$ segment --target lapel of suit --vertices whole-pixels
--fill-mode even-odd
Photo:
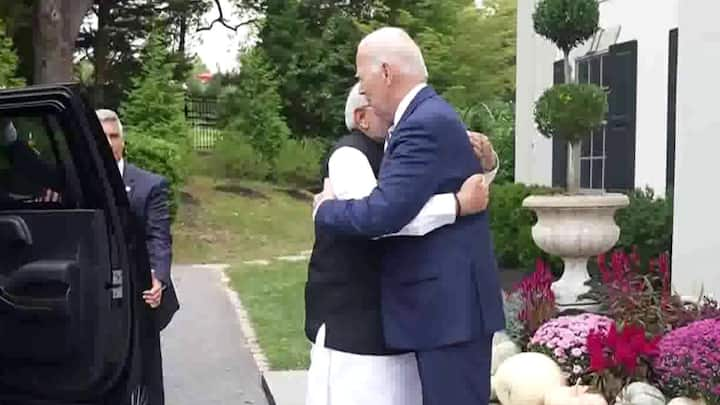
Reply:
[[[125,184],[126,190],[128,196],[128,200],[132,203],[135,191],[135,183],[136,179],[134,171],[127,162],[124,166],[124,170],[123,179]]]

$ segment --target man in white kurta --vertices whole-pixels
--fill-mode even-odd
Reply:
[[[324,323],[319,329],[312,348],[306,405],[422,405],[421,386],[414,353],[391,355],[363,355],[331,349],[325,346],[326,328]],[[370,194],[378,183],[368,157],[359,149],[348,146],[342,146],[333,151],[328,161],[328,178],[337,199],[360,199]],[[397,233],[384,236],[422,236],[440,227],[454,223],[457,216],[458,201],[453,193],[434,195],[414,219]],[[350,92],[346,106],[346,125],[350,131],[359,130],[376,142],[384,142],[389,126],[378,117],[368,105],[366,97],[360,95],[357,84]],[[481,183],[485,187],[491,183],[497,171],[498,159],[486,137],[476,133],[468,133],[478,158],[483,159],[484,167],[495,167],[492,171],[484,174]],[[466,181],[468,191],[472,185]]]

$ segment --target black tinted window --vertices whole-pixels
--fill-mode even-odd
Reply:
[[[0,116],[0,208],[41,208],[50,207],[54,208],[69,207],[74,199],[66,185],[67,171],[72,163],[67,146],[66,139],[54,116],[45,115],[41,116]]]

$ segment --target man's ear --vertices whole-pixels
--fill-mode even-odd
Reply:
[[[354,111],[354,118],[357,128],[364,132],[368,130],[369,128],[369,124],[366,118],[366,113],[364,109],[360,108]]]
[[[382,63],[381,68],[381,72],[383,76],[383,80],[384,80],[386,84],[390,84],[392,82],[393,74],[392,70],[389,64],[387,63]]]

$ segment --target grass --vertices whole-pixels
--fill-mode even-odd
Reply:
[[[267,266],[244,263],[255,260],[269,260],[279,256],[292,255],[311,249],[313,238],[310,199],[299,199],[270,184],[255,182],[217,182],[208,177],[192,177],[186,186],[173,230],[174,240],[174,262],[179,263],[230,263],[228,272],[232,286],[238,293],[249,314],[262,348],[274,370],[307,368],[309,360],[309,344],[304,334],[304,284],[307,272],[307,262],[289,262],[274,260]]]
[[[268,266],[239,265],[232,267],[229,273],[233,286],[239,293],[244,305],[251,316],[258,338],[272,368],[280,370],[305,369],[309,366],[309,355],[310,345],[304,334],[304,285],[306,278],[307,262],[290,263],[286,262],[276,262]]]
[[[235,263],[297,253],[311,248],[312,238],[311,201],[301,201],[288,195],[269,184],[254,182],[216,182],[207,177],[192,177],[186,187],[173,231],[175,262],[182,263],[201,263],[220,262]],[[232,187],[236,192],[225,192],[216,190],[218,186]],[[246,196],[250,192],[254,196]]]

